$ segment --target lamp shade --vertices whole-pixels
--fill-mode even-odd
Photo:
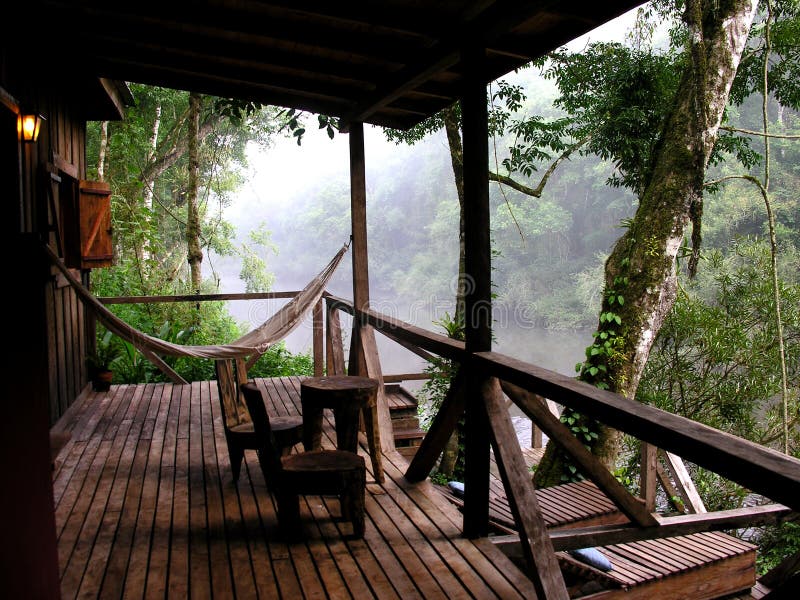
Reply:
[[[19,139],[25,142],[33,142],[37,141],[43,117],[35,113],[19,113],[17,121],[17,127]]]

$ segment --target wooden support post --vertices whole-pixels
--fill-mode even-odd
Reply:
[[[664,489],[669,502],[679,513],[686,513],[686,507],[680,496],[680,494],[677,489],[673,486],[668,474],[659,461],[657,464],[657,479]]]
[[[640,448],[640,456],[641,460],[640,471],[640,497],[644,500],[646,509],[650,512],[655,512],[656,496],[657,466],[657,448],[651,444],[642,441]]]
[[[393,428],[384,388],[379,356],[373,328],[360,319],[359,311],[368,310],[370,302],[369,289],[365,167],[363,123],[351,123],[349,133],[351,193],[351,213],[353,281],[354,315],[350,357],[348,368],[349,374],[366,376],[378,380],[379,384],[376,410],[378,422],[371,424],[373,435],[383,451],[391,451],[395,450]],[[379,475],[382,481],[382,474],[376,474],[376,479]]]
[[[323,306],[323,301],[321,298],[313,308],[312,317],[313,326],[312,331],[312,348],[314,376],[317,377],[324,375],[325,366],[324,347]]]
[[[327,369],[329,375],[345,375],[345,363],[341,327],[338,310],[328,305],[327,310],[326,349]]]
[[[465,400],[465,377],[462,370],[459,370],[450,387],[429,429],[414,456],[405,474],[406,479],[411,482],[423,481],[429,475],[451,436],[464,412]]]
[[[157,355],[148,349],[141,347],[139,350],[145,358],[151,362],[155,366],[173,382],[180,385],[185,385],[189,383],[179,374],[173,369],[162,359]]]
[[[486,406],[495,458],[518,530],[523,554],[528,566],[528,573],[540,598],[567,600],[569,595],[534,491],[531,479],[497,380],[493,378],[485,382],[481,391]]]
[[[668,466],[674,478],[675,484],[686,507],[688,512],[695,514],[705,513],[706,509],[703,502],[683,461],[680,457],[672,453],[664,451],[663,455]]]
[[[531,420],[531,448],[539,449],[543,447],[543,439],[542,430]]]
[[[485,48],[465,50],[464,59],[467,74],[476,74],[465,81],[462,108],[464,171],[464,212],[465,272],[467,287],[465,299],[465,345],[468,353],[489,351],[491,347],[491,268],[488,163],[488,125],[486,85],[483,80]],[[479,392],[483,388],[486,376],[466,365],[468,369],[466,390],[467,394],[465,412],[465,464],[464,535],[471,538],[488,536],[489,508],[490,437],[484,401]]]

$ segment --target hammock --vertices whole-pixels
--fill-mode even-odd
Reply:
[[[184,345],[172,343],[149,335],[130,326],[107,308],[78,280],[72,274],[48,245],[44,248],[51,261],[61,272],[73,288],[86,308],[92,311],[100,322],[110,331],[130,343],[147,357],[152,359],[154,354],[215,359],[227,359],[251,356],[250,363],[254,362],[261,355],[274,343],[285,337],[297,327],[307,313],[320,299],[329,281],[349,246],[347,243],[337,253],[324,269],[300,292],[278,311],[258,327],[230,344],[216,345]]]

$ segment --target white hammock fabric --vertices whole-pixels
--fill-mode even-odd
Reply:
[[[350,245],[346,243],[328,264],[307,286],[260,326],[231,343],[222,345],[184,345],[172,343],[149,335],[130,326],[107,308],[78,280],[72,274],[49,246],[45,246],[46,253],[74,289],[82,302],[108,330],[125,340],[144,353],[162,354],[177,356],[216,359],[226,359],[252,356],[251,361],[264,353],[271,345],[285,337],[297,327],[308,312],[321,298],[329,281]]]

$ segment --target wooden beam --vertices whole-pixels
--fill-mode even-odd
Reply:
[[[678,456],[672,453],[666,451],[662,451],[668,467],[674,478],[677,489],[686,506],[687,510],[691,513],[706,513],[706,508],[682,459]]]
[[[705,513],[701,515],[683,515],[658,518],[659,526],[640,528],[633,524],[611,525],[553,530],[548,531],[555,551],[570,550],[589,547],[597,547],[653,539],[678,536],[707,531],[738,529],[743,527],[776,524],[797,519],[798,515],[785,506],[777,504]],[[499,546],[515,546],[520,543],[517,535],[493,536],[492,541]]]
[[[440,334],[435,333],[384,314],[371,310],[355,311],[352,302],[338,297],[328,296],[328,302],[332,308],[343,310],[361,321],[372,325],[377,331],[399,343],[404,342],[422,348],[437,355],[454,360],[463,364],[466,359],[464,343]]]
[[[669,502],[679,513],[687,513],[685,503],[681,498],[679,491],[673,486],[668,474],[660,462],[656,462],[657,472],[657,477],[659,482],[663,487]]]
[[[143,356],[153,364],[172,381],[177,384],[184,385],[189,383],[179,374],[173,369],[162,359],[159,356],[145,348],[136,348],[141,352]]]
[[[345,375],[345,363],[341,327],[338,312],[337,310],[328,305],[327,310],[327,321],[326,338],[327,350],[326,354],[328,375]]]
[[[534,394],[505,381],[501,383],[503,390],[526,415],[540,427],[548,437],[566,452],[574,460],[581,472],[594,482],[603,493],[631,520],[641,526],[656,526],[657,520],[638,499],[631,495],[628,491],[595,456],[590,453],[584,446],[560,420],[550,412],[545,403],[536,398]]]
[[[324,343],[323,308],[324,302],[321,298],[313,307],[312,316],[312,349],[314,376],[317,377],[323,376],[325,368]]]
[[[165,303],[243,300],[270,299],[283,299],[295,297],[299,292],[297,291],[281,292],[243,293],[205,294],[172,295],[156,296],[128,296],[106,297],[98,297],[97,300],[106,305],[115,304],[140,304]]]
[[[379,428],[379,436],[376,432],[376,438],[379,437],[380,444],[376,444],[376,447],[381,447],[383,451],[387,453],[395,450],[393,427],[384,388],[384,384],[380,360],[373,328],[367,324],[359,328],[359,340],[364,350],[364,356],[366,372],[366,376],[379,382],[377,405],[377,416]]]
[[[488,123],[486,86],[482,79],[470,77],[465,85],[462,103],[463,154],[464,164],[464,212],[465,274],[469,281],[465,298],[465,347],[468,352],[490,351],[491,347],[491,266],[488,161]],[[486,421],[485,406],[479,391],[484,387],[485,376],[469,368],[467,374],[467,398],[465,410],[465,467],[464,532],[467,537],[482,537],[488,535],[489,500],[490,436]],[[469,49],[462,58],[470,73],[481,73],[485,60],[485,50],[481,47]]]
[[[419,482],[428,477],[448,442],[464,412],[465,402],[465,374],[459,369],[448,390],[446,395],[427,432],[415,454],[405,474],[405,478],[411,482]]]
[[[675,453],[771,499],[800,511],[800,460],[685,418],[640,403],[565,376],[498,353],[480,352],[471,357],[470,363],[473,367],[568,406],[638,438]]]
[[[405,381],[424,380],[432,379],[431,373],[400,373],[398,374],[389,374],[383,376],[384,383],[401,383]]]
[[[656,490],[658,449],[654,446],[643,441],[640,446],[640,496],[644,501],[644,505],[647,511],[654,512],[656,505]]]
[[[493,378],[486,381],[481,392],[485,402],[495,459],[518,530],[522,552],[528,567],[527,573],[531,579],[539,597],[548,599],[565,600],[569,598],[564,580],[541,512],[528,469],[521,451],[513,425],[504,401],[498,381]],[[470,491],[465,483],[465,494]]]
[[[365,159],[363,123],[353,123],[350,128],[349,137],[350,164],[351,210],[351,223],[352,243],[351,248],[353,279],[353,303],[356,310],[368,310],[370,300],[369,287],[366,194]]]

